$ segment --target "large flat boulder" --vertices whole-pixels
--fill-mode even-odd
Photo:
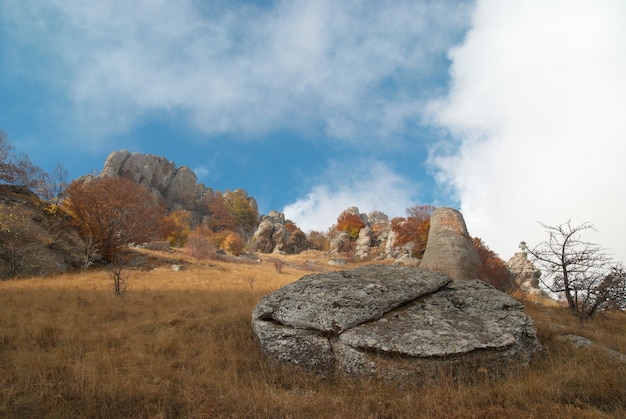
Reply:
[[[351,376],[382,376],[392,380],[421,379],[433,376],[442,368],[468,366],[494,372],[503,366],[526,365],[540,349],[533,322],[524,312],[521,304],[507,295],[477,280],[457,281],[443,274],[409,267],[382,265],[371,265],[345,271],[308,275],[263,298],[253,310],[252,327],[264,353],[271,359],[324,374],[342,373]]]

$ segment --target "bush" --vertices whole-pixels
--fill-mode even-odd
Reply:
[[[191,231],[191,226],[192,214],[188,211],[180,209],[171,213],[162,220],[161,225],[162,225],[163,235],[172,247],[183,247]]]
[[[245,247],[245,244],[243,240],[240,235],[233,232],[230,232],[226,237],[223,244],[223,249],[232,254],[238,257],[242,253]]]
[[[327,235],[320,231],[313,230],[308,233],[307,238],[309,245],[310,249],[319,250],[319,251],[328,250],[328,244]]]
[[[340,215],[337,220],[336,229],[341,232],[347,232],[352,240],[356,240],[358,238],[360,230],[365,227],[365,223],[364,223],[359,215],[348,211],[343,211]]]
[[[513,277],[503,260],[485,244],[483,242],[480,238],[472,238],[472,243],[478,254],[481,261],[481,279],[498,289],[504,291],[506,291],[510,289],[513,283]]]
[[[421,258],[425,252],[430,226],[430,218],[432,213],[436,208],[429,205],[420,205],[411,207],[406,210],[407,214],[407,218],[399,217],[392,219],[391,224],[391,228],[396,234],[396,239],[394,245],[398,247],[411,243],[411,257]]]
[[[198,228],[189,234],[184,248],[191,256],[197,259],[215,259],[217,254],[217,249],[207,229],[203,228]]]

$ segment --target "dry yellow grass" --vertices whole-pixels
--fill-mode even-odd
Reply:
[[[526,370],[507,372],[495,380],[477,374],[473,382],[458,383],[446,377],[422,388],[407,387],[401,390],[378,381],[354,382],[298,374],[266,364],[255,343],[250,326],[250,314],[257,301],[267,293],[302,276],[315,254],[297,258],[279,257],[284,264],[279,275],[273,263],[239,264],[216,261],[175,272],[164,266],[149,272],[131,271],[128,293],[121,297],[112,294],[112,281],[106,272],[4,282],[0,284],[0,417],[426,417],[626,417],[626,366],[614,362],[597,349],[575,350],[555,337],[562,330],[581,334],[620,352],[626,352],[626,315],[612,316],[581,325],[561,309],[528,302],[527,309],[538,325],[540,337],[546,348],[545,356]],[[322,261],[316,267],[329,269]]]

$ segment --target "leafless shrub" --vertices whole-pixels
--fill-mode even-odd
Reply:
[[[128,288],[128,280],[130,275],[126,268],[125,259],[119,254],[115,259],[110,268],[108,273],[110,278],[113,280],[113,290],[116,295],[122,295],[126,293]]]
[[[282,273],[282,269],[284,265],[282,261],[278,260],[274,260],[273,262],[275,269],[277,273]]]
[[[185,248],[189,254],[193,257],[197,259],[216,259],[217,255],[217,250],[215,245],[208,236],[197,232],[192,232],[189,236],[185,244]]]

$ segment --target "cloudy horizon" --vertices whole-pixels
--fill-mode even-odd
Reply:
[[[626,75],[626,3],[620,0],[503,2],[494,0],[456,1],[339,2],[304,0],[295,1],[177,2],[176,8],[161,1],[85,3],[81,1],[50,0],[46,2],[26,1],[0,6],[1,107],[0,125],[16,148],[48,171],[61,160],[74,178],[101,168],[109,152],[122,149],[158,155],[195,170],[201,182],[217,189],[244,188],[258,200],[261,211],[279,210],[304,229],[326,230],[348,206],[357,206],[362,213],[377,210],[400,217],[410,205],[425,204],[452,206],[462,211],[471,233],[508,260],[522,240],[533,243],[545,238],[538,221],[551,224],[592,222],[598,231],[588,239],[601,243],[620,260],[626,261],[625,228],[620,216],[626,209],[626,200],[621,196],[626,170],[619,160],[625,150]]]

